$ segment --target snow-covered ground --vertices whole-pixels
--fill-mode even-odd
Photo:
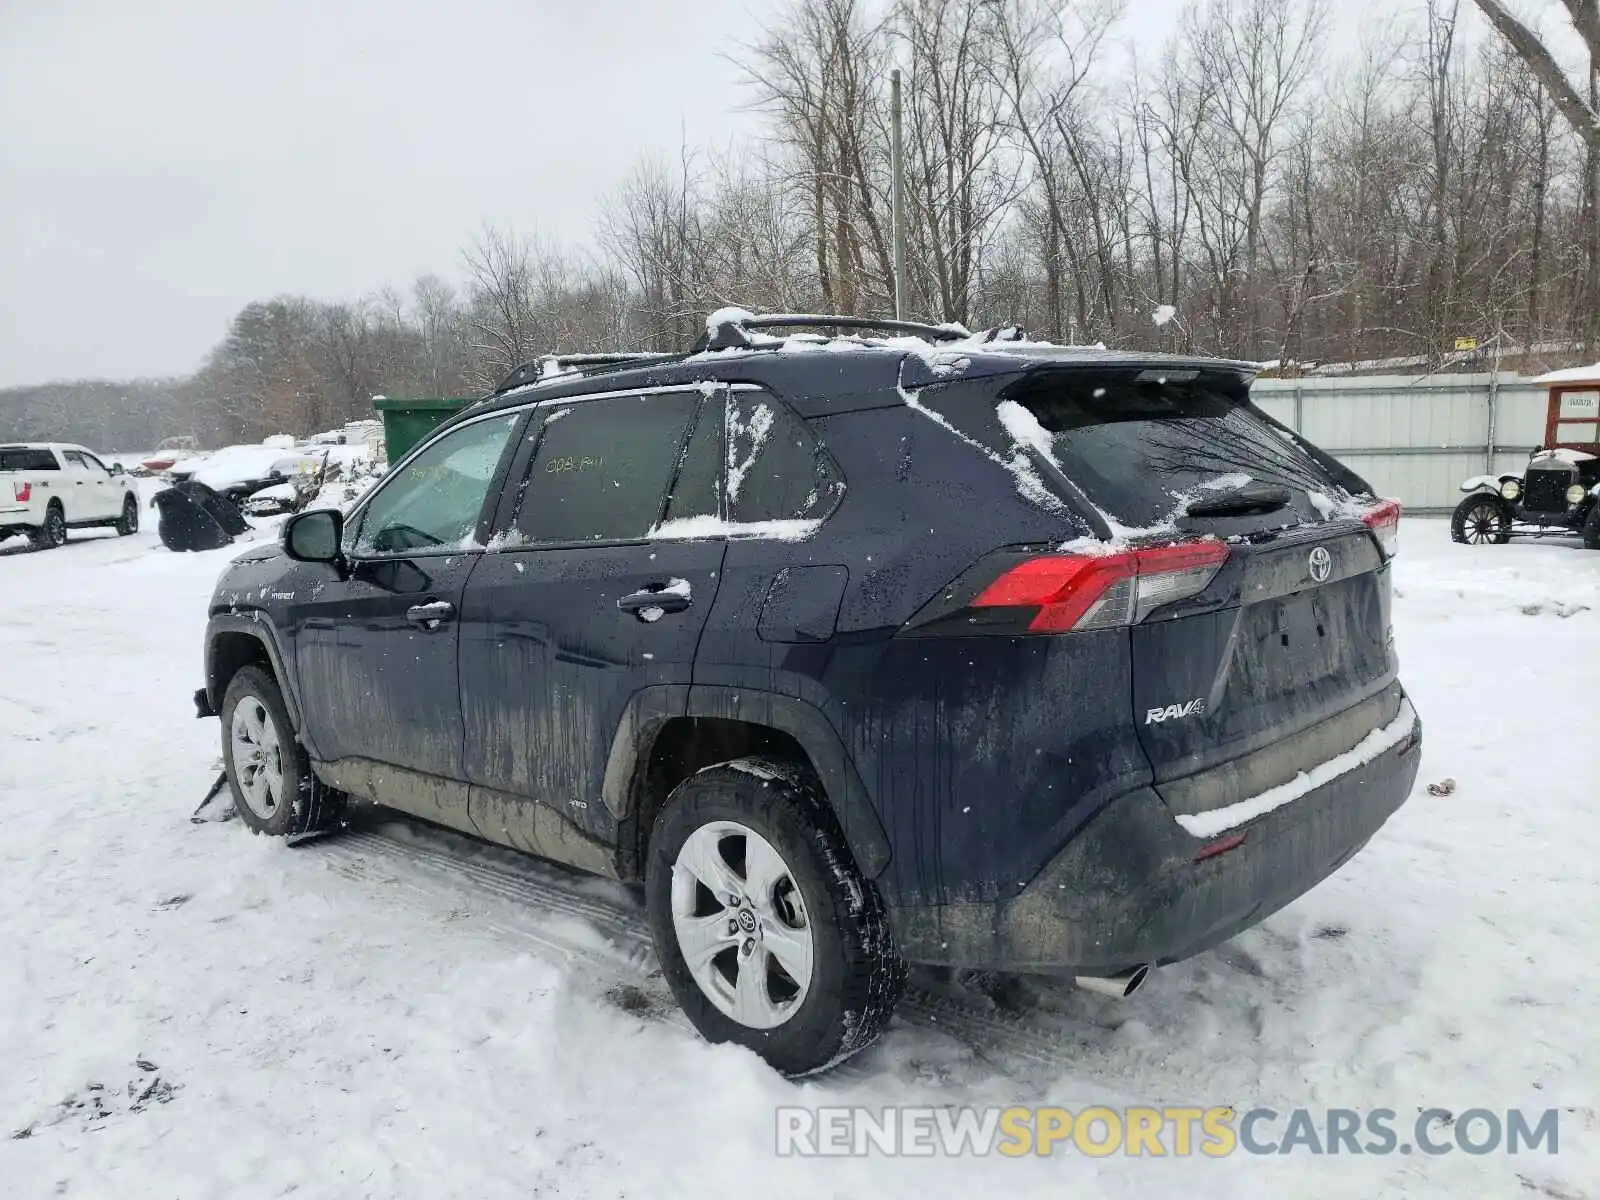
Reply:
[[[630,902],[609,884],[572,883],[569,909],[530,908],[486,869],[438,867],[456,842],[417,835],[421,858],[380,854],[374,834],[289,847],[248,836],[236,822],[192,824],[188,816],[216,773],[217,723],[192,718],[205,602],[225,552],[175,557],[152,538],[78,535],[59,552],[0,554],[0,1189],[6,1197],[524,1197],[919,1196],[1457,1196],[1600,1197],[1600,793],[1596,792],[1593,691],[1600,674],[1600,556],[1559,544],[1467,549],[1450,545],[1442,521],[1405,521],[1395,609],[1405,677],[1427,729],[1418,793],[1359,857],[1312,894],[1220,950],[1162,972],[1125,1004],[1052,984],[1018,987],[1011,1020],[1050,1052],[1031,1057],[968,1022],[942,1029],[937,1004],[915,1005],[878,1046],[833,1076],[791,1085],[741,1050],[703,1045],[672,1016],[638,959],[584,912]],[[1304,1108],[1563,1109],[1559,1155],[1166,1158],[777,1159],[774,1108],[781,1105],[1211,1104]],[[1455,779],[1448,797],[1421,785]]]

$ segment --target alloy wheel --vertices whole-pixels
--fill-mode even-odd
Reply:
[[[232,759],[240,792],[252,812],[262,820],[271,820],[284,800],[284,778],[281,743],[276,726],[264,703],[256,696],[248,695],[234,708],[230,729]]]
[[[800,1008],[810,988],[814,971],[814,940],[802,896],[791,871],[777,850],[761,835],[738,822],[718,821],[701,826],[684,841],[672,871],[672,918],[680,952],[698,986],[723,1014],[748,1028],[771,1029],[783,1024]]]

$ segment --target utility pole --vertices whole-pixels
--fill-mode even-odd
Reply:
[[[894,316],[898,320],[905,317],[905,241],[903,140],[902,123],[902,89],[900,68],[894,68],[891,73],[891,134],[893,281]]]

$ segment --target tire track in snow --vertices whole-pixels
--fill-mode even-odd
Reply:
[[[475,926],[507,940],[532,944],[543,957],[558,959],[588,983],[601,987],[624,984],[640,989],[651,1002],[647,1015],[693,1032],[659,975],[646,916],[639,908],[580,892],[589,880],[565,879],[536,860],[517,862],[493,849],[484,850],[463,838],[461,852],[449,847],[457,836],[393,818],[386,825],[403,833],[401,837],[359,825],[339,834],[309,839],[301,845],[327,859],[332,870],[352,880],[406,888],[419,898],[485,897],[516,911],[503,916],[474,912]],[[1065,1033],[1025,1014],[1008,1014],[912,983],[897,1010],[897,1021],[949,1037],[998,1066],[1067,1073],[1076,1063]],[[828,1076],[846,1078],[861,1071],[847,1062]],[[569,935],[558,927],[563,920],[581,927]]]

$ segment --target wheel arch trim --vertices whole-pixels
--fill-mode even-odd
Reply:
[[[792,738],[808,756],[860,870],[869,880],[880,876],[890,860],[889,840],[880,818],[839,735],[819,709],[799,698],[728,686],[706,685],[657,685],[634,694],[613,736],[602,786],[602,801],[619,822],[632,816],[641,795],[636,783],[643,779],[658,738],[668,722],[678,717],[724,719],[769,729]]]
[[[215,614],[208,622],[205,647],[205,690],[211,707],[218,713],[228,680],[221,677],[222,665],[219,659],[218,650],[226,636],[245,636],[261,644],[283,697],[286,710],[295,733],[302,733],[302,714],[294,681],[287,667],[287,659],[270,624],[257,612]]]

